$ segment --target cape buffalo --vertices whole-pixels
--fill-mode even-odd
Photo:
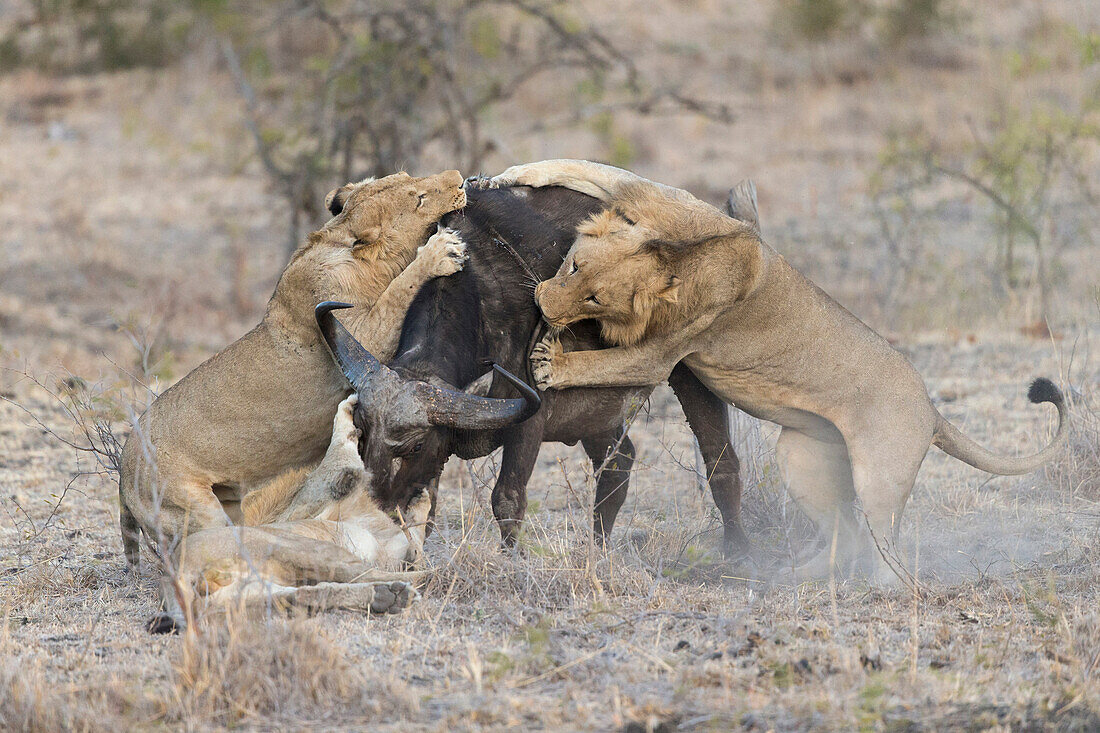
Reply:
[[[360,396],[354,418],[363,432],[363,456],[382,506],[400,505],[420,487],[433,487],[449,455],[478,458],[503,445],[501,468],[490,499],[505,547],[513,545],[526,508],[526,487],[542,441],[581,442],[597,475],[593,533],[603,543],[625,498],[635,450],[625,431],[625,421],[648,397],[652,388],[575,389],[543,393],[541,408],[529,397],[513,399],[517,385],[485,373],[490,361],[518,374],[528,374],[528,355],[542,323],[531,293],[536,283],[553,275],[574,240],[576,225],[602,208],[592,197],[559,188],[482,189],[468,185],[466,208],[444,216],[441,225],[457,230],[466,243],[470,259],[463,272],[425,284],[408,311],[396,356],[387,366],[379,363],[334,319],[332,303],[318,308],[318,320],[340,366]],[[724,523],[723,551],[729,554],[743,552],[748,542],[739,520],[741,492],[738,459],[728,441],[728,411],[685,366],[679,365],[668,380],[680,402],[705,460],[712,493]],[[576,349],[603,348],[594,324],[580,323],[565,335]]]

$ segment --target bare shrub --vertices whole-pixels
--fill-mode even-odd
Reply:
[[[998,248],[993,257],[994,287],[1012,299],[1033,291],[1039,299],[1030,330],[1040,336],[1050,335],[1046,324],[1054,318],[1058,286],[1069,276],[1061,258],[1069,247],[1080,242],[1094,244],[1090,226],[1099,200],[1090,167],[1100,135],[1094,119],[1100,107],[1091,88],[1053,104],[1038,93],[1019,93],[1020,79],[1033,66],[1041,68],[1052,61],[1038,51],[1029,51],[1017,58],[1005,61],[1003,71],[1007,83],[1002,102],[969,121],[969,140],[957,144],[947,140],[934,129],[913,127],[891,131],[869,183],[877,216],[884,229],[897,228],[918,213],[926,218],[941,216],[936,210],[940,202],[928,203],[946,191],[956,199],[977,196],[998,236]],[[1083,75],[1092,73],[1100,64],[1099,41],[1072,28],[1065,28],[1063,37],[1077,52],[1065,61]],[[918,240],[907,234],[906,247]]]
[[[785,0],[779,4],[776,13],[776,23],[781,29],[795,34],[811,42],[819,42],[830,38],[849,27],[858,12],[858,4],[849,0]]]
[[[190,27],[187,3],[175,3],[170,0],[52,0],[48,2],[32,2],[8,11],[14,16],[10,31],[0,34],[0,71],[20,66],[30,66],[52,72],[73,73],[163,66],[173,60],[182,52]]]
[[[535,128],[589,121],[607,128],[608,157],[627,163],[634,155],[629,139],[613,133],[613,112],[626,109],[645,115],[675,111],[728,121],[733,117],[725,107],[686,96],[677,84],[644,77],[629,52],[616,47],[606,36],[584,22],[571,3],[554,0],[451,0],[430,3],[352,0],[336,3],[313,0],[272,3],[244,3],[208,9],[209,21],[220,38],[223,56],[245,103],[248,128],[267,176],[287,202],[291,215],[289,247],[297,246],[301,226],[320,219],[323,193],[334,186],[366,175],[381,176],[418,165],[423,158],[442,152],[464,171],[478,171],[484,156],[500,146],[492,134],[488,119],[535,83],[574,92],[559,119],[540,119]]]
[[[909,39],[918,39],[927,37],[936,33],[955,30],[961,19],[949,0],[897,0],[882,12],[885,40],[889,43],[896,44]]]

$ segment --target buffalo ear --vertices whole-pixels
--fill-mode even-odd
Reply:
[[[677,303],[679,294],[680,287],[682,283],[679,277],[673,275],[668,277],[668,280],[664,287],[658,291],[656,297],[669,303]]]
[[[492,385],[494,372],[490,371],[485,374],[470,382],[463,390],[466,394],[483,397],[487,397],[490,391]]]

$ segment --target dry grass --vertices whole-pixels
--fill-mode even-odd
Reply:
[[[334,725],[405,719],[418,711],[418,701],[401,679],[379,675],[357,665],[339,643],[334,643],[314,621],[299,619],[274,619],[257,623],[241,621],[206,626],[183,640],[171,666],[163,715],[164,722],[189,727],[198,723],[218,727],[236,727],[280,721],[281,725]]]
[[[1053,486],[1072,495],[1094,500],[1100,499],[1100,413],[1095,405],[1096,394],[1076,394],[1071,392],[1069,397],[1071,420],[1068,443],[1062,455],[1044,467],[1045,478]]]

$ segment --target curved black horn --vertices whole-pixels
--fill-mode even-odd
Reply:
[[[443,389],[422,383],[422,395],[426,403],[429,420],[432,424],[460,429],[481,430],[500,428],[521,422],[533,416],[541,407],[541,400],[536,390],[499,365],[494,363],[492,368],[523,394],[523,399],[486,398],[463,392]]]
[[[315,316],[321,332],[338,366],[356,391],[361,391],[370,385],[371,379],[385,368],[380,361],[364,348],[346,328],[332,315],[332,311],[341,309],[352,308],[352,304],[330,301],[325,301],[315,306]]]

